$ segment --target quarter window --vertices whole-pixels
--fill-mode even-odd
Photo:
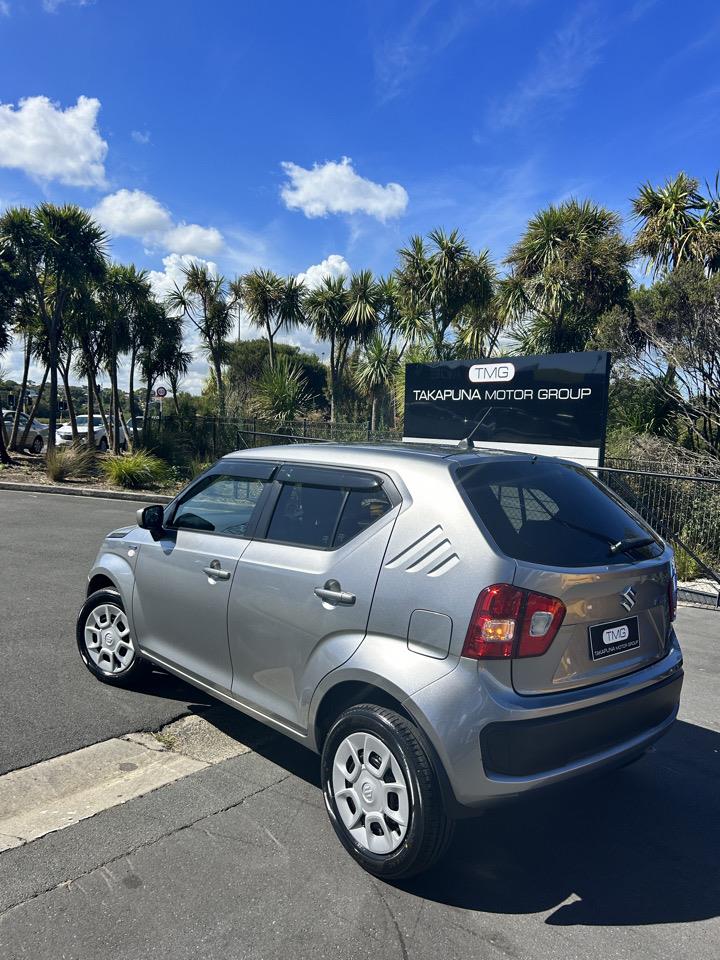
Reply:
[[[253,478],[245,478],[220,474],[212,474],[190,491],[185,499],[181,500],[174,514],[172,526],[177,528],[220,533],[228,535],[243,536],[255,511],[266,481]]]

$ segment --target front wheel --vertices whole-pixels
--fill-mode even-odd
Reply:
[[[451,840],[454,824],[445,811],[439,781],[417,730],[408,720],[391,710],[370,704],[362,704],[348,709],[336,720],[325,741],[322,754],[322,780],[325,802],[333,826],[342,844],[360,865],[370,873],[386,879],[402,879],[426,870],[444,853]]]
[[[134,682],[149,670],[149,663],[140,657],[130,631],[129,625],[120,594],[113,589],[102,589],[91,594],[83,605],[77,618],[76,639],[81,658],[90,672],[98,679],[106,683],[119,686]]]
[[[100,452],[104,453],[108,451],[108,439],[104,436],[99,440],[98,448]]]
[[[34,438],[31,448],[32,452],[36,454],[40,454],[43,450],[44,442],[42,436],[38,435]]]

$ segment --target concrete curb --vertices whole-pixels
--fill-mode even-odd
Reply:
[[[104,499],[113,499],[137,502],[170,503],[173,497],[150,492],[146,493],[126,491],[107,490],[84,487],[67,487],[56,485],[37,484],[9,481],[0,481],[0,490],[6,489],[16,491],[57,494],[75,496],[80,496]]]

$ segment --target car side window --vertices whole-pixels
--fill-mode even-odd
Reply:
[[[266,482],[259,479],[219,474],[211,474],[190,490],[176,508],[171,526],[177,528],[219,533],[227,535],[243,536],[254,513]]]
[[[392,505],[387,495],[382,489],[362,490],[351,490],[341,487],[285,482],[282,486],[267,533],[267,539],[317,549],[337,549],[366,529],[391,509]]]
[[[340,511],[344,503],[346,494],[343,489],[302,483],[284,483],[276,504],[267,534],[267,539],[305,546],[326,549],[330,547]]]
[[[337,548],[352,539],[377,521],[391,509],[392,505],[386,494],[382,489],[370,491],[353,490],[349,493],[335,534],[333,546]]]

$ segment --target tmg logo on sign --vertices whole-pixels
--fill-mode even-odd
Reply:
[[[502,362],[500,363],[478,364],[472,365],[468,371],[469,380],[474,383],[510,382],[515,377],[515,368],[513,364],[509,362]]]
[[[628,639],[630,631],[627,625],[623,625],[604,630],[602,636],[603,643],[606,645],[618,643]]]

